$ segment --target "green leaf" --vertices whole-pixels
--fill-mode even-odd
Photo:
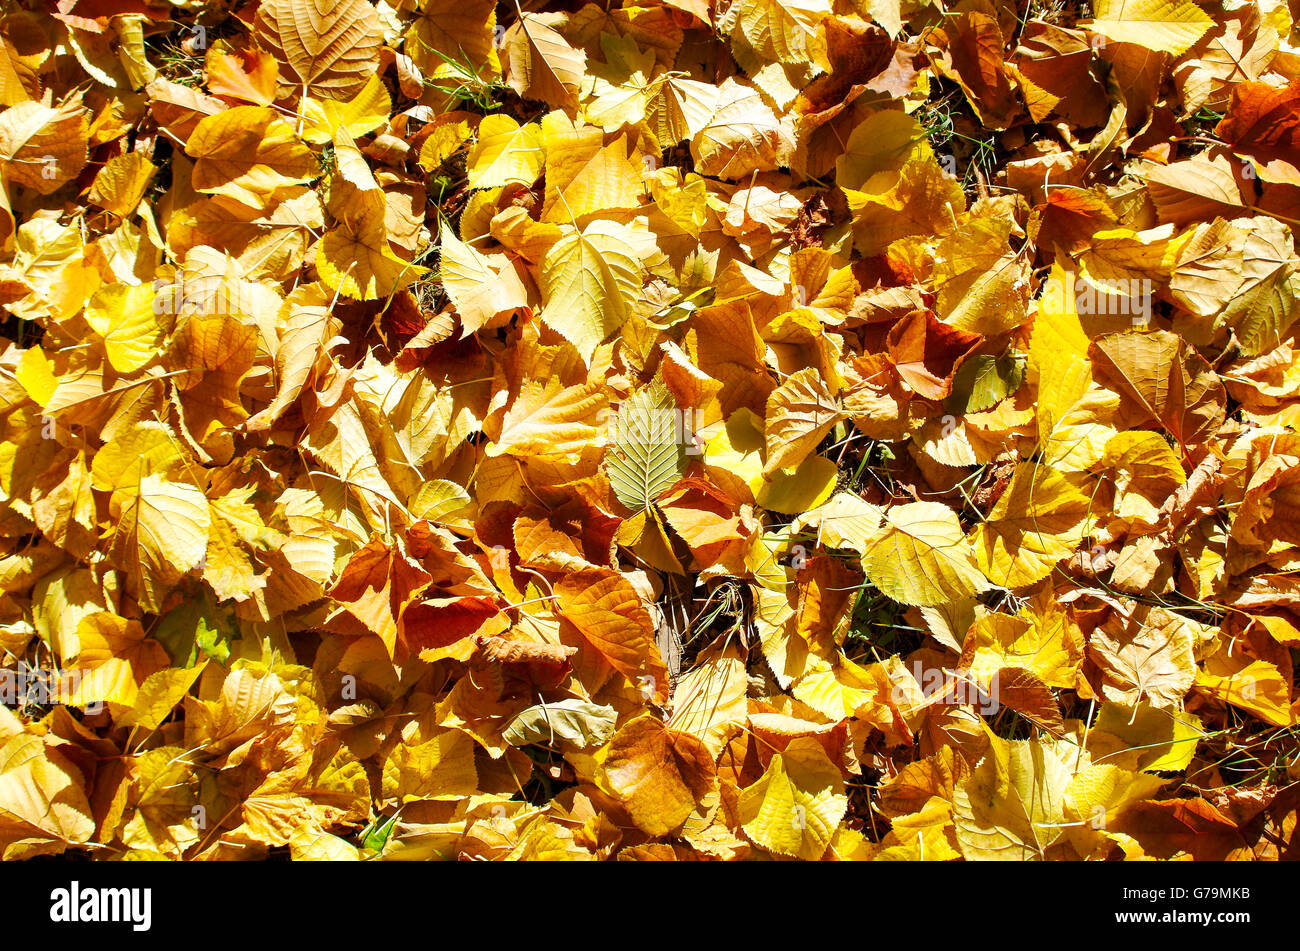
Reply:
[[[676,481],[685,466],[684,427],[680,422],[681,416],[667,390],[659,383],[638,392],[621,405],[615,418],[613,440],[605,456],[606,470],[613,490],[622,503],[633,510],[648,510],[653,500]]]
[[[229,658],[230,642],[240,638],[239,630],[233,612],[216,604],[209,593],[205,592],[202,596],[189,598],[162,619],[153,637],[164,645],[175,667],[192,667],[199,660],[199,651],[224,665]]]
[[[363,831],[361,841],[362,847],[377,852],[382,851],[397,821],[397,814],[387,818],[376,817],[369,828]]]
[[[613,733],[617,717],[614,707],[598,705],[576,699],[566,699],[557,702],[538,704],[524,710],[516,716],[502,734],[504,740],[514,746],[536,744],[553,748],[559,740],[571,743],[580,750],[603,745]]]
[[[995,358],[991,355],[977,355],[964,362],[955,376],[952,393],[945,402],[945,409],[953,413],[961,414],[981,412],[991,408],[1006,397],[1016,392],[1024,382],[1027,355],[1019,351],[1011,350]]]

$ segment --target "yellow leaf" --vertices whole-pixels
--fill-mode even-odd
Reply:
[[[474,127],[464,113],[450,113],[440,117],[421,145],[418,162],[425,171],[433,172],[462,147],[474,135]]]
[[[979,593],[989,588],[989,583],[977,566],[974,552],[962,532],[956,513],[945,505],[934,502],[913,502],[883,510],[883,527],[868,544],[862,560],[864,569],[873,583],[891,599],[908,605],[940,605]]]
[[[805,527],[816,528],[819,545],[831,548],[848,548],[861,554],[865,552],[868,543],[881,525],[882,513],[880,507],[867,502],[857,495],[849,492],[838,492],[828,502],[807,510],[795,520],[793,529],[797,531]]]
[[[126,808],[119,834],[123,842],[131,849],[145,849],[175,859],[181,858],[185,850],[198,843],[201,837],[198,819],[206,814],[206,806],[199,812],[199,783],[190,755],[185,749],[174,746],[159,746],[131,758],[125,794]]]
[[[829,498],[836,487],[839,471],[834,462],[822,456],[806,457],[792,473],[777,471],[767,478],[757,480],[756,503],[761,507],[783,514],[796,514],[818,506]]]
[[[1094,19],[1080,24],[1118,43],[1133,43],[1155,51],[1177,55],[1182,54],[1214,26],[1214,20],[1190,0],[1097,0],[1093,7]]]
[[[1202,669],[1197,672],[1194,685],[1200,691],[1253,714],[1263,721],[1276,726],[1287,727],[1293,723],[1291,708],[1291,685],[1275,663],[1250,657],[1239,645],[1223,646],[1206,660]]]
[[[290,854],[293,861],[321,861],[332,862],[361,860],[360,850],[345,839],[310,827],[298,827],[289,840]]]
[[[1004,587],[1018,588],[1032,584],[1048,576],[1057,562],[1075,550],[1087,529],[1087,518],[1091,508],[1091,499],[1065,476],[1039,463],[1026,461],[1018,467],[1009,485],[985,520],[972,534],[976,563],[991,582]]]
[[[258,7],[253,29],[259,45],[273,54],[280,65],[279,80],[283,91],[301,95],[308,92],[320,99],[349,100],[378,71],[383,35],[382,21],[374,6],[365,0],[265,0]]]
[[[555,585],[558,612],[576,628],[583,638],[602,658],[640,691],[644,699],[664,700],[668,692],[668,672],[654,640],[654,629],[647,611],[636,591],[627,579],[610,569],[588,569],[565,573]]]
[[[1085,767],[1072,777],[1065,795],[1066,815],[1070,823],[1067,833],[1076,850],[1085,858],[1099,847],[1104,848],[1104,831],[1123,809],[1131,803],[1153,798],[1165,781],[1157,777],[1130,771],[1115,765],[1105,764]]]
[[[457,483],[443,479],[435,479],[422,485],[418,494],[409,505],[412,514],[419,518],[427,519],[431,521],[440,521],[468,507],[471,501],[469,494]]]
[[[767,398],[765,434],[767,453],[763,474],[768,477],[777,471],[796,468],[820,442],[833,426],[848,415],[836,404],[817,368],[807,367],[790,375]]]
[[[9,181],[27,186],[41,194],[50,194],[76,177],[86,165],[88,140],[86,112],[77,97],[70,98],[56,107],[33,101],[19,102],[0,113],[0,158]]]
[[[1070,407],[1086,393],[1092,381],[1092,369],[1088,357],[1089,338],[1084,332],[1076,310],[1073,276],[1062,270],[1059,265],[1054,265],[1039,301],[1030,342],[1028,364],[1030,381],[1037,384],[1037,412],[1039,445],[1047,442]]]
[[[162,329],[159,324],[156,293],[150,285],[111,284],[100,288],[92,297],[85,311],[86,320],[103,341],[105,351],[114,369],[124,373],[133,373],[146,366],[156,358]]]
[[[1100,691],[1105,698],[1131,707],[1143,698],[1159,708],[1178,708],[1195,680],[1197,672],[1194,656],[1194,642],[1188,622],[1163,609],[1142,605],[1134,608],[1130,617],[1123,617],[1116,612],[1094,632],[1090,640],[1089,653],[1105,678]]]
[[[139,686],[135,699],[129,708],[114,712],[117,725],[129,727],[139,726],[146,730],[156,730],[187,694],[206,666],[205,661],[191,668],[165,668],[149,674]]]
[[[968,667],[971,675],[982,683],[998,671],[1007,667],[1029,670],[1045,684],[1052,687],[1073,688],[1083,659],[1083,643],[1081,635],[1066,624],[1033,623],[1025,618],[1002,614],[986,614],[975,622],[968,631],[963,651],[963,666]]]
[[[896,110],[883,110],[874,113],[853,129],[836,164],[836,180],[844,187],[860,191],[881,192],[896,180],[898,172],[910,161],[933,160],[933,151],[918,121],[904,112]]]
[[[646,121],[654,129],[661,147],[669,148],[694,137],[707,127],[717,109],[720,99],[719,86],[669,74],[660,87],[658,96],[651,99],[647,111]]]
[[[287,185],[309,182],[322,174],[315,156],[297,137],[291,124],[269,108],[251,105],[234,107],[201,120],[186,144],[186,152],[195,159],[192,184],[196,191],[226,195],[246,204],[262,206],[272,191]]]
[[[715,758],[720,752],[725,738],[734,724],[743,723],[747,709],[747,680],[744,665],[733,649],[721,655],[704,659],[681,677],[674,688],[673,711],[667,724],[670,729],[689,733],[701,739]]]
[[[1162,506],[1186,479],[1181,461],[1158,432],[1121,432],[1108,439],[1101,463],[1113,481],[1115,492],[1114,516],[1128,522],[1131,530],[1145,528],[1156,530],[1163,527],[1159,513]]]
[[[248,501],[256,487],[246,486],[209,500],[211,521],[207,555],[202,576],[220,600],[246,600],[265,583],[265,578],[258,578],[258,564],[253,558],[251,550],[266,550],[276,546],[283,536],[265,526],[259,511]]]
[[[130,707],[136,704],[140,687],[149,676],[166,668],[170,662],[167,652],[159,642],[147,637],[139,622],[122,618],[108,612],[98,612],[82,618],[78,625],[77,634],[80,645],[74,666],[64,673],[72,688],[68,703],[78,706],[107,701],[113,704]]]
[[[475,144],[470,148],[466,161],[467,178],[471,188],[492,188],[516,182],[530,186],[541,174],[545,159],[541,129],[535,122],[521,126],[513,119],[503,114],[491,114],[483,118],[479,125]]]
[[[588,68],[592,74],[594,99],[585,108],[588,120],[609,132],[617,131],[625,124],[637,124],[645,118],[648,101],[657,92],[658,82],[652,83],[650,78],[654,71],[655,57],[653,50],[639,50],[634,39],[627,37],[615,38],[605,33],[601,38],[602,50],[605,54],[606,64],[591,63]]]
[[[718,101],[710,120],[691,138],[691,151],[695,161],[695,169],[699,174],[734,180],[738,180],[755,172],[772,171],[787,163],[794,144],[793,130],[787,117],[779,117],[765,101],[759,91],[732,77],[723,82],[718,91]]]
[[[1096,722],[1088,735],[1088,751],[1094,763],[1104,763],[1147,772],[1181,771],[1188,766],[1195,754],[1198,743],[1206,735],[1199,718],[1191,714],[1159,708],[1144,700],[1132,707],[1109,702],[1102,704]]]
[[[84,791],[85,779],[74,765],[55,750],[47,747],[41,737],[28,733],[19,733],[7,738],[0,747],[0,857],[8,860],[62,853],[68,846],[88,841],[95,832],[95,822]]]
[[[465,335],[475,332],[499,315],[528,306],[528,293],[513,262],[508,256],[500,254],[482,254],[468,244],[461,242],[444,221],[440,239],[441,250],[439,276],[461,319]]]
[[[1065,793],[1071,778],[1070,771],[1052,747],[1037,741],[1008,741],[990,735],[990,750],[971,775],[956,786],[953,799],[954,817],[961,851],[968,860],[1004,860],[1021,861],[1045,858],[1047,849],[1062,835],[1065,812]]]
[[[538,278],[543,300],[542,319],[576,346],[584,360],[589,360],[598,346],[622,326],[631,314],[633,301],[639,296],[642,282],[640,261],[628,253],[626,238],[620,235],[616,227],[597,221],[583,231],[572,231],[553,245],[542,260]]]
[[[110,441],[94,455],[91,471],[94,487],[103,491],[113,492],[125,488],[135,489],[143,477],[152,473],[158,473],[165,476],[173,474],[183,466],[183,456],[179,442],[166,424],[155,421],[142,421],[134,427]]]
[[[502,41],[506,56],[506,82],[523,98],[542,101],[556,110],[576,104],[586,61],[586,53],[570,45],[568,41],[548,23],[548,16],[524,12],[505,32]]]
[[[839,771],[814,740],[796,740],[782,753],[774,754],[767,769],[756,783],[741,790],[737,806],[738,816],[747,837],[757,845],[779,855],[814,860],[821,859],[847,809],[848,799],[842,792],[843,781]]]
[[[594,127],[572,128],[559,115],[543,120],[546,158],[545,166],[546,190],[541,218],[542,222],[581,224],[593,213],[608,214],[611,210],[636,208],[640,205],[642,193],[642,168],[630,161],[628,137],[620,136],[605,144],[599,129]]]
[[[757,0],[757,2],[739,4],[737,27],[753,50],[764,58],[788,64],[809,62],[818,39],[818,25],[832,12],[830,0]]]
[[[491,0],[423,0],[414,11],[415,17],[404,39],[404,50],[424,72],[440,78],[445,74],[450,74],[461,61],[471,64],[484,75],[494,77],[501,73],[495,37],[496,31],[495,2]]]
[[[40,346],[36,345],[28,349],[23,353],[15,374],[15,378],[30,398],[42,407],[48,402],[58,386],[58,378],[53,363],[48,359]]]
[[[136,590],[136,597],[147,610],[156,611],[181,577],[199,566],[206,553],[210,521],[207,500],[197,488],[183,483],[167,482],[154,473],[139,479],[138,489],[122,488],[112,495],[109,507],[114,526],[114,557]]]
[[[389,297],[428,272],[427,268],[402,259],[391,248],[384,224],[382,202],[378,207],[361,192],[356,192],[349,208],[356,215],[344,218],[319,241],[315,263],[323,283],[332,290],[359,300],[371,300]]]
[[[1224,419],[1226,396],[1223,386],[1210,364],[1176,334],[1161,330],[1141,333],[1131,332],[1103,335],[1092,344],[1094,368],[1099,380],[1150,419],[1161,424],[1175,438],[1186,456],[1188,446],[1200,443],[1217,431]]]
[[[365,769],[345,746],[331,753],[318,746],[317,756],[297,758],[288,768],[272,773],[244,798],[242,805],[243,824],[231,834],[243,835],[271,847],[287,846],[297,830],[307,826],[323,829],[336,825],[364,821],[371,803],[370,790]]]
[[[255,105],[270,106],[274,101],[277,92],[278,66],[273,56],[265,51],[256,48],[237,50],[220,39],[208,51],[203,61],[208,90],[215,95],[236,98]]]
[[[332,99],[306,99],[303,108],[305,122],[302,136],[305,141],[315,144],[323,144],[335,138],[341,127],[354,139],[376,130],[388,121],[391,105],[388,94],[378,75],[372,75],[355,97],[345,102]]]
[[[364,546],[351,555],[329,594],[348,614],[383,641],[390,657],[396,654],[399,640],[404,639],[407,611],[421,596],[430,579],[429,574],[405,552],[401,544],[391,545],[376,535]]]
[[[473,793],[477,786],[477,773],[474,761],[474,744],[469,735],[457,730],[439,730],[426,740],[421,730],[409,728],[403,731],[401,741],[392,751],[383,765],[382,791],[385,799],[394,799],[399,803],[423,799],[456,799]]]
[[[136,208],[158,170],[144,152],[132,152],[110,159],[96,175],[89,194],[89,199],[111,213],[124,217],[130,215]]]
[[[640,829],[653,836],[667,835],[681,825],[716,785],[713,755],[699,737],[667,727],[651,714],[634,719],[619,730],[597,757],[601,783],[619,800]]]
[[[552,377],[543,384],[540,380],[528,380],[502,419],[499,433],[487,448],[487,455],[542,456],[564,457],[576,455],[588,448],[599,445],[600,432],[597,425],[609,403],[596,383],[564,387],[558,378]]]

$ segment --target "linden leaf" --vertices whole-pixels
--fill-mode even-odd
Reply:
[[[1073,283],[1059,266],[1054,266],[1039,301],[1028,353],[1029,380],[1037,389],[1037,418],[1040,445],[1050,439],[1066,413],[1087,391],[1092,380],[1092,367],[1088,360],[1089,339],[1083,330],[1077,313]]]
[[[955,513],[945,505],[933,502],[913,502],[887,509],[883,513],[883,525],[877,534],[866,544],[862,559],[863,567],[871,581],[891,599],[908,605],[940,605],[980,593],[989,587],[989,582],[977,567],[974,551],[965,538]]]
[[[405,38],[404,49],[421,70],[437,75],[450,74],[460,61],[476,66],[494,76],[500,73],[497,42],[502,31],[496,29],[495,3],[491,0],[425,0],[419,5]]]
[[[1184,696],[1194,683],[1196,676],[1193,639],[1186,623],[1170,612],[1144,606],[1135,610],[1132,617],[1114,615],[1093,634],[1088,651],[1106,679],[1102,687],[1103,696],[1131,707],[1141,698],[1156,706],[1168,708],[1180,706]]]
[[[738,4],[737,27],[754,52],[783,63],[792,64],[809,61],[816,40],[818,24],[832,13],[829,0],[760,0],[754,3]]]
[[[118,489],[110,498],[110,512],[114,525],[114,555],[137,593],[138,600],[149,610],[156,610],[181,577],[200,565],[206,554],[211,519],[206,497],[196,487],[183,483],[165,481],[155,473],[141,477],[137,488]]]
[[[691,151],[700,174],[733,180],[738,180],[755,172],[774,170],[786,163],[793,146],[792,129],[764,101],[759,92],[730,77],[719,87],[717,104],[710,119],[691,138]]]
[[[341,128],[353,139],[369,134],[387,122],[391,108],[389,96],[378,76],[371,76],[355,97],[345,101],[333,99],[306,99],[303,109],[307,121],[303,133],[304,140],[314,144],[322,144],[336,138]]]
[[[439,277],[457,309],[467,335],[478,330],[499,315],[528,306],[528,292],[513,263],[507,256],[481,254],[468,244],[459,241],[449,227],[444,223],[440,238],[441,251]]]
[[[564,37],[547,23],[544,16],[525,12],[505,33],[502,41],[506,55],[506,80],[521,97],[542,101],[554,108],[563,108],[576,102],[586,60],[586,53],[570,45]]]
[[[278,66],[273,56],[262,50],[252,49],[236,50],[219,41],[208,50],[204,64],[208,88],[213,94],[236,98],[255,105],[268,106],[274,102],[277,90]]]
[[[845,418],[847,414],[837,406],[821,376],[815,368],[805,368],[791,375],[768,396],[765,432],[767,455],[763,473],[767,477],[778,470],[794,468],[800,464],[837,422]]]
[[[86,111],[79,101],[69,99],[55,107],[33,101],[19,102],[0,113],[0,160],[9,181],[27,186],[42,194],[50,194],[76,177],[86,165],[88,137]]]
[[[577,347],[584,360],[589,360],[598,346],[623,325],[631,314],[633,301],[640,295],[642,277],[640,261],[628,253],[626,244],[614,231],[601,227],[598,222],[586,230],[569,232],[553,245],[542,261],[538,276],[542,297],[542,319]]]
[[[124,373],[133,373],[145,367],[156,358],[163,328],[160,324],[156,303],[157,297],[155,290],[147,284],[134,286],[115,284],[100,288],[92,297],[85,310],[86,321],[100,337],[109,360],[114,369]]]
[[[603,745],[614,732],[616,716],[613,708],[574,699],[567,699],[554,702],[534,705],[517,714],[502,734],[503,740],[515,746],[534,744],[552,747],[565,743],[581,750]]]
[[[653,716],[642,716],[626,724],[599,754],[600,781],[623,805],[639,828],[652,836],[667,835],[681,825],[716,784],[713,756],[699,739],[689,734],[670,729]]]
[[[1148,419],[1165,427],[1184,450],[1201,442],[1220,425],[1224,417],[1226,396],[1222,384],[1205,359],[1190,350],[1182,339],[1166,331],[1111,334],[1096,339],[1092,346],[1096,371],[1104,383],[1135,402]]]
[[[499,433],[487,450],[489,457],[507,454],[517,456],[572,456],[598,444],[599,433],[597,422],[607,406],[607,400],[598,386],[591,384],[563,387],[558,379],[552,378],[544,384],[536,380],[528,381],[502,419]]]
[[[8,860],[63,853],[67,847],[88,841],[95,832],[95,822],[84,790],[86,782],[77,767],[38,736],[21,732],[6,738],[0,748],[0,856]]]
[[[125,217],[134,212],[159,169],[141,152],[132,152],[109,160],[97,174],[90,190],[89,199],[107,211]]]
[[[280,66],[278,79],[283,90],[304,94],[309,92],[319,99],[349,100],[377,73],[384,30],[380,18],[373,5],[365,0],[266,0],[259,5],[254,23],[254,33],[259,44],[273,55]]]
[[[365,217],[357,228],[345,221],[327,233],[318,245],[316,265],[322,281],[331,289],[358,300],[373,300],[391,296],[428,272],[426,268],[403,259],[394,252],[382,227],[372,217]]]
[[[744,833],[756,844],[776,854],[811,860],[820,859],[847,808],[848,798],[842,793],[843,781],[839,772],[819,746],[796,742],[783,753],[774,754],[767,769],[755,783],[741,790],[737,806]]]
[[[963,855],[969,860],[1024,860],[1045,858],[1047,849],[1063,834],[1066,791],[1070,781],[1070,771],[1051,747],[1039,741],[1007,741],[992,736],[988,753],[968,777],[954,787],[953,809],[958,841]]]
[[[77,628],[77,637],[80,645],[74,665],[65,674],[73,689],[69,691],[68,703],[79,706],[106,701],[126,707],[133,707],[137,704],[139,691],[146,679],[169,665],[170,659],[162,644],[146,636],[139,622],[119,617],[108,612],[97,612],[81,619]]]
[[[307,182],[319,177],[321,171],[314,155],[297,137],[291,124],[268,107],[238,106],[200,120],[186,144],[186,152],[194,158],[193,187],[199,191],[228,196],[246,204],[261,205],[269,194],[286,185]]]
[[[470,188],[488,188],[502,186],[515,182],[531,186],[543,169],[545,155],[540,127],[534,123],[521,125],[507,115],[493,114],[484,117],[478,126],[477,137],[466,158],[466,170]]]
[[[1001,586],[1016,588],[1032,584],[1048,576],[1057,562],[1076,549],[1087,529],[1087,518],[1091,509],[1091,498],[1066,476],[1040,464],[1028,462],[1017,467],[1009,485],[985,521],[976,528],[972,536],[976,563],[990,581]]]
[[[627,580],[617,573],[606,569],[588,570],[566,573],[555,585],[558,613],[574,626],[584,639],[608,664],[643,691],[644,697],[658,701],[667,697],[668,674],[654,639],[654,630],[648,613],[636,591]]]

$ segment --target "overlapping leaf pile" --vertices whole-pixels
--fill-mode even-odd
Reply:
[[[1294,852],[1297,706],[1292,650],[1300,645],[1300,303],[1300,59],[1294,2],[1180,1],[678,0],[508,5],[486,0],[264,0],[252,3],[62,0],[9,5],[0,24],[0,300],[7,315],[0,364],[0,637],[8,692],[0,716],[0,851],[9,859],[78,850],[97,858],[881,858],[1273,858]]]

